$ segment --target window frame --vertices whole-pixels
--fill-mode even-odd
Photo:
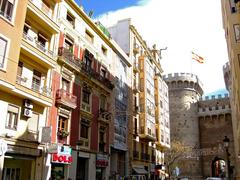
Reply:
[[[1,40],[6,41],[6,43],[3,57],[2,61],[2,65],[0,65],[0,70],[4,70],[5,71],[7,66],[7,62],[9,49],[10,40],[6,37],[1,34],[0,35],[0,39],[3,39]]]
[[[6,117],[5,124],[5,128],[7,129],[16,131],[17,129],[18,123],[19,121],[20,107],[17,106],[12,104],[8,104]],[[14,107],[12,108],[17,108],[17,112],[14,112],[10,110],[10,106]],[[9,117],[13,117],[11,116],[14,115],[15,113],[15,117],[13,121],[11,118],[11,123],[9,123],[10,121]]]
[[[18,0],[12,0],[14,1],[12,5],[13,5],[11,14],[11,18],[9,19],[4,15],[0,13],[0,18],[1,18],[12,25],[15,25],[13,23],[15,19],[16,15],[16,11],[17,7],[16,9],[18,2]],[[1,6],[0,4],[0,8],[1,10]],[[9,0],[5,0],[8,1],[9,3]]]

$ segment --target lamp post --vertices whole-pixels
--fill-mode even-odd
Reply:
[[[76,174],[76,180],[80,179],[79,178],[79,172],[78,174],[79,170],[79,161],[78,163],[79,159],[79,155],[80,145],[78,142],[76,145],[77,157],[76,162],[77,160]]]
[[[223,143],[225,144],[223,144],[225,148],[226,152],[226,163],[227,167],[226,176],[227,180],[230,180],[231,179],[230,168],[230,162],[229,157],[230,153],[229,155],[229,149],[228,151],[230,139],[226,136],[225,137],[223,140]]]

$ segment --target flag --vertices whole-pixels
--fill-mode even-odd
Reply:
[[[192,59],[195,60],[200,63],[204,63],[205,61],[206,60],[202,57],[193,52],[192,53]]]

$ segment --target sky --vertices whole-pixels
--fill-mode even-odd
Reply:
[[[100,1],[96,0],[82,0],[83,6],[86,12],[90,10],[94,10],[94,19],[102,21],[100,22],[107,27],[117,23],[118,20],[127,18],[131,18],[132,23],[136,28],[142,37],[151,48],[153,44],[156,44],[158,49],[168,47],[166,51],[162,51],[162,57],[161,64],[165,74],[179,72],[183,72],[196,74],[203,83],[203,89],[205,94],[221,89],[225,89],[222,67],[228,60],[227,49],[224,30],[222,24],[221,1],[217,0],[140,0],[105,0]],[[205,63],[201,64],[191,59],[191,50],[205,59]]]

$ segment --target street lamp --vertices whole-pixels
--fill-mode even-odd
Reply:
[[[76,174],[76,179],[80,178],[79,177],[79,155],[80,147],[81,147],[79,142],[77,142],[76,145],[77,157],[76,162],[77,160]]]
[[[226,162],[227,166],[226,177],[228,180],[231,178],[230,169],[230,164],[229,155],[230,155],[228,150],[229,146],[230,139],[226,136],[225,137],[223,140],[223,144],[226,150]]]

